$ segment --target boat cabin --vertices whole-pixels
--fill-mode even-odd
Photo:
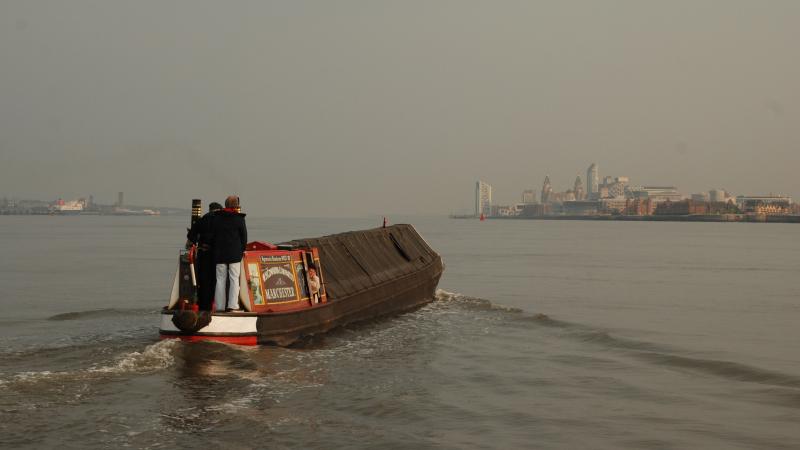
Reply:
[[[328,302],[318,250],[315,248],[299,248],[256,241],[247,244],[242,263],[242,276],[240,301],[248,311],[265,313],[297,310]],[[320,280],[319,298],[312,299],[308,285],[308,271],[314,267]]]

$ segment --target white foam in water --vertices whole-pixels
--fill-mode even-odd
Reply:
[[[164,340],[148,346],[141,352],[132,352],[122,356],[115,365],[92,368],[87,371],[93,373],[114,373],[137,372],[145,372],[167,368],[173,364],[175,360],[172,354],[172,349],[178,344],[178,340],[174,339]]]
[[[166,368],[172,365],[175,361],[172,351],[179,341],[170,339],[147,346],[141,353],[136,351],[122,355],[118,358],[116,363],[107,366],[93,367],[83,370],[54,372],[50,371],[32,372],[23,372],[13,375],[10,379],[0,380],[0,387],[4,387],[10,383],[28,383],[42,381],[50,381],[54,379],[77,378],[88,375],[105,374],[119,374],[131,372],[150,372]]]
[[[502,311],[513,313],[524,313],[522,309],[495,303],[495,302],[482,298],[472,297],[459,293],[450,292],[442,289],[437,289],[435,295],[437,300],[442,301],[462,301],[479,307],[484,309]]]
[[[435,295],[438,300],[445,300],[449,301],[452,300],[456,300],[464,296],[462,294],[450,292],[443,289],[437,289]]]

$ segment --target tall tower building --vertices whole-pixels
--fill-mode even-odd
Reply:
[[[596,163],[592,163],[587,171],[586,190],[587,194],[589,198],[596,198],[598,193],[599,179],[598,167]]]
[[[124,193],[122,192],[118,192],[118,199],[117,204],[116,206],[121,208],[123,205],[124,197]]]
[[[585,199],[585,193],[582,180],[580,176],[577,176],[574,185],[574,189],[575,199],[579,201]]]
[[[552,193],[553,193],[551,184],[548,176],[546,176],[543,185],[541,193],[541,202],[544,204],[551,202]]]
[[[480,180],[476,182],[475,201],[475,216],[479,216],[483,214],[488,217],[491,213],[492,195],[492,186]]]

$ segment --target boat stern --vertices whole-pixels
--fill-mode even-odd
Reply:
[[[173,322],[174,311],[166,310],[161,313],[159,332],[161,339],[180,339],[186,341],[215,341],[243,345],[258,345],[256,321],[258,316],[244,313],[212,313],[210,323],[194,332],[184,332],[177,328]]]

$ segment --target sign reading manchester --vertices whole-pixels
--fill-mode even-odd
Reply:
[[[277,302],[293,300],[297,299],[297,294],[295,286],[295,278],[290,262],[277,264],[273,262],[262,264],[261,270],[264,283],[267,300],[269,302]]]

